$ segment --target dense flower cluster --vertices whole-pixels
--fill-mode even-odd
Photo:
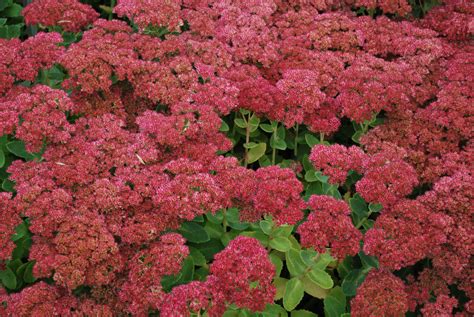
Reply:
[[[157,311],[163,316],[179,316],[205,311],[211,316],[221,316],[230,305],[258,312],[273,301],[276,291],[272,283],[275,269],[264,248],[256,239],[240,236],[224,243],[228,247],[215,254],[203,279],[174,287],[167,293],[161,282],[164,277],[178,273],[192,250],[176,231],[182,223],[233,207],[238,208],[241,220],[255,222],[270,215],[277,225],[300,223],[308,206],[310,214],[297,230],[302,245],[322,253],[329,249],[337,260],[358,254],[362,240],[364,253],[377,257],[381,269],[370,271],[350,304],[353,316],[399,316],[410,310],[428,315],[449,315],[458,311],[473,314],[472,262],[473,144],[473,4],[447,0],[417,23],[403,18],[410,10],[406,0],[354,1],[320,0],[179,0],[119,0],[106,21],[91,7],[75,0],[35,0],[23,10],[26,23],[67,32],[85,31],[72,43],[59,45],[63,40],[59,32],[39,33],[24,40],[0,40],[0,134],[24,141],[28,152],[43,152],[40,159],[14,161],[1,171],[14,183],[16,195],[0,194],[0,264],[9,259],[14,246],[10,238],[15,226],[27,217],[33,238],[28,260],[35,261],[33,275],[41,280],[15,293],[0,292],[0,316],[82,316],[143,315]],[[237,158],[221,155],[235,146],[221,131],[223,116],[238,114],[241,109],[249,110],[262,119],[276,120],[292,133],[313,131],[331,141],[346,140],[340,144],[313,146],[308,160],[329,179],[330,184],[341,186],[341,200],[328,196],[336,186],[310,187],[320,195],[311,195],[307,204],[301,196],[307,188],[292,169],[274,165],[257,168],[242,167]],[[360,231],[346,201],[357,192],[367,203],[383,205],[379,215],[371,214]],[[54,64],[66,73],[60,90],[37,84]],[[367,133],[360,138],[361,147],[352,146],[350,121]],[[429,265],[407,277],[395,271],[418,264],[423,260]],[[372,16],[357,16],[352,10],[364,6]],[[73,294],[82,287],[88,288],[79,297]]]
[[[10,238],[15,231],[14,229],[21,221],[17,211],[14,209],[15,207],[11,202],[11,195],[7,193],[0,193],[0,213],[3,219],[0,225],[0,260],[9,259],[13,250],[15,246],[13,242]]]
[[[359,288],[357,294],[351,301],[351,316],[359,317],[366,316],[372,317],[379,316],[403,316],[408,310],[408,298],[403,281],[387,271],[380,270],[380,271],[372,270],[368,275],[365,280]]]
[[[348,255],[354,255],[358,253],[359,249],[359,243],[362,238],[362,234],[354,226],[349,216],[350,209],[346,202],[338,200],[330,196],[318,196],[314,195],[309,199],[308,204],[312,211],[305,222],[299,226],[298,231],[301,238],[301,244],[306,247],[312,247],[317,251],[321,253],[325,252],[327,247],[331,247],[331,254],[335,257],[342,260]]]
[[[60,26],[64,31],[77,32],[90,24],[100,16],[91,6],[82,3],[77,0],[34,0],[24,8],[22,13],[25,18],[25,22],[30,25],[34,25],[38,24],[42,27],[47,27]]]
[[[376,221],[374,228],[367,231],[364,237],[364,252],[369,255],[375,255],[383,266],[396,270],[406,266],[415,264],[416,262],[439,252],[440,245],[446,242],[446,232],[451,229],[450,224],[450,218],[442,214],[433,213],[429,211],[419,202],[410,200],[401,200],[389,210],[384,212]]]
[[[41,68],[49,68],[56,62],[62,54],[64,49],[58,45],[62,40],[60,33],[38,33],[37,35],[21,42],[17,39],[6,40],[0,38],[0,97],[11,89],[16,81],[33,81]]]
[[[72,102],[64,91],[54,90],[46,86],[38,85],[33,88],[30,92],[19,95],[13,102],[0,104],[0,110],[3,115],[11,118],[4,128],[10,133],[14,132],[15,136],[19,139],[25,141],[26,149],[30,152],[40,152],[44,143],[48,143],[52,144],[59,143],[65,143],[70,137],[70,131],[74,129],[67,121],[65,112],[72,110]]]
[[[142,28],[149,26],[162,27],[167,27],[172,31],[176,30],[183,23],[179,16],[181,1],[158,1],[136,0],[119,0],[116,7],[114,8],[114,12],[119,16],[127,16],[132,21]]]
[[[211,274],[208,278],[208,282],[212,285],[211,290],[215,301],[214,305],[218,306],[221,300],[220,306],[226,302],[234,303],[239,307],[246,308],[256,311],[263,310],[266,304],[272,301],[276,291],[272,282],[275,270],[274,266],[268,257],[267,252],[256,239],[247,237],[240,236],[230,242],[226,249],[215,256],[214,261],[210,267]]]
[[[355,3],[358,6],[364,7],[368,9],[374,10],[379,7],[383,12],[388,13],[395,13],[402,16],[407,14],[407,13],[411,12],[411,7],[408,2],[409,1],[403,0],[356,0]]]
[[[313,147],[309,157],[315,168],[321,170],[325,175],[329,176],[329,182],[335,184],[343,184],[347,177],[348,172],[352,170],[362,173],[363,169],[363,163],[365,160],[365,153],[358,147],[354,146],[347,148],[345,146],[337,144],[329,146],[320,144]]]

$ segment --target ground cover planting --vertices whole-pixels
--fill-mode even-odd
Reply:
[[[474,3],[461,0],[106,0],[0,0],[0,316],[163,316],[288,317],[470,316],[474,315],[473,261],[473,180]]]

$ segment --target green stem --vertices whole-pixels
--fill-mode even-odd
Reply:
[[[276,157],[276,153],[277,151],[275,147],[272,147],[272,165],[275,165]],[[274,137],[274,139],[278,138],[277,132],[278,130],[278,122],[277,124],[273,131]]]
[[[113,9],[116,3],[116,0],[111,0],[110,3],[110,8],[111,10],[109,14],[108,19],[111,20],[113,19]]]
[[[226,217],[226,209],[224,209],[222,210],[223,216],[223,226],[224,232],[227,232],[227,227],[228,225]]]
[[[247,145],[250,141],[250,126],[248,122],[248,120],[246,120],[245,115],[242,115],[244,120],[246,123],[246,143]],[[248,149],[249,148],[245,147],[245,153],[244,162],[244,166],[247,167],[248,165]],[[249,114],[249,118],[250,120],[250,116]]]
[[[320,132],[320,143],[322,144],[324,142],[325,134],[322,132]]]
[[[298,123],[296,123],[295,130],[295,139],[294,152],[294,156],[297,157],[298,151],[298,137],[299,127]]]
[[[357,223],[355,227],[358,229],[362,226],[364,222],[368,220],[372,212],[369,209],[368,215],[362,219],[362,220]]]

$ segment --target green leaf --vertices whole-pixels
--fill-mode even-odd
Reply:
[[[36,279],[33,275],[33,269],[35,262],[36,261],[32,261],[28,262],[23,275],[23,279],[25,283],[32,283],[36,281]]]
[[[381,204],[370,203],[369,206],[369,211],[372,213],[377,213],[381,211],[383,207]]]
[[[341,288],[338,286],[331,290],[324,300],[324,309],[326,317],[339,317],[345,312],[346,302],[346,298]]]
[[[218,212],[214,214],[210,213],[207,213],[206,216],[208,220],[212,223],[217,224],[221,224],[223,221],[224,216],[223,215],[222,211],[218,211]]]
[[[189,248],[190,254],[190,255],[193,259],[195,265],[198,266],[205,266],[206,264],[206,259],[202,253],[196,248],[192,247]]]
[[[309,279],[319,286],[324,289],[331,289],[334,285],[334,283],[331,277],[326,271],[317,268],[313,268],[306,274]]]
[[[21,28],[22,28],[24,24],[17,24],[13,25],[6,25],[0,26],[0,38],[11,39],[20,37],[21,33]]]
[[[13,154],[19,157],[23,158],[27,160],[31,160],[35,158],[35,156],[30,153],[27,152],[24,143],[21,141],[12,141],[8,143],[7,142],[6,146],[9,151]]]
[[[267,220],[263,220],[261,221],[260,221],[259,225],[262,230],[265,234],[270,235],[272,231],[273,227],[273,223],[271,221]]]
[[[288,314],[284,308],[279,305],[275,304],[267,304],[265,311],[261,313],[262,315],[262,317],[286,317],[289,315]]]
[[[314,182],[318,181],[318,179],[315,174],[317,172],[314,170],[310,170],[306,172],[304,177],[305,181],[310,182]]]
[[[301,257],[306,265],[308,266],[312,266],[315,264],[314,259],[317,257],[318,253],[313,249],[305,249],[300,252]]]
[[[354,224],[357,225],[361,221],[368,216],[368,206],[364,199],[358,194],[356,194],[351,198],[350,197],[349,202],[351,209],[351,213],[353,220]]]
[[[295,310],[291,312],[291,317],[318,317],[318,315],[312,312],[305,310]]]
[[[210,240],[210,236],[202,226],[194,222],[186,222],[181,225],[181,227],[179,231],[187,241],[195,243],[201,243],[206,242]]]
[[[319,257],[317,258],[313,267],[323,270],[325,270],[328,265],[335,260],[328,252],[325,253],[319,254]]]
[[[348,256],[342,262],[341,261],[337,267],[337,271],[340,278],[343,279],[347,276],[352,269],[353,263],[353,258]]]
[[[253,115],[249,118],[248,122],[250,130],[250,132],[253,132],[257,130],[260,122],[260,120],[255,114],[251,114]]]
[[[0,278],[2,283],[6,288],[11,289],[15,289],[17,286],[17,280],[15,274],[11,269],[7,267],[5,270],[0,272]]]
[[[285,237],[275,237],[271,239],[270,238],[269,243],[270,247],[276,250],[283,252],[290,250],[291,246],[291,242]]]
[[[212,260],[215,254],[221,251],[224,247],[220,241],[220,240],[215,239],[211,239],[210,241],[204,243],[196,244],[191,245],[196,248],[203,254],[207,261]]]
[[[189,256],[183,261],[182,267],[180,273],[181,273],[180,277],[177,282],[179,284],[184,284],[189,282],[193,279],[194,271],[194,264],[193,257]]]
[[[2,168],[4,166],[5,162],[5,155],[2,149],[0,149],[0,168]]]
[[[248,142],[250,143],[245,143],[243,144],[244,148],[251,149],[257,146],[258,146],[258,144],[254,142]]]
[[[367,255],[362,251],[361,250],[358,254],[365,269],[366,268],[379,268],[379,263],[378,259],[374,256],[371,256]]]
[[[220,239],[221,237],[224,233],[224,228],[220,225],[209,222],[207,222],[204,228],[205,230],[211,238]]]
[[[268,236],[263,233],[264,232],[258,231],[259,232],[253,231],[245,231],[239,234],[257,239],[263,246],[267,247],[269,242],[268,241]]]
[[[273,133],[273,127],[269,124],[261,124],[260,127],[263,131],[269,133]]]
[[[21,12],[23,8],[21,5],[14,3],[13,3],[2,12],[2,16],[7,17],[16,17],[21,16]]]
[[[276,289],[276,293],[274,299],[275,301],[280,299],[284,296],[288,279],[277,277],[276,277],[273,282],[273,286],[274,285]]]
[[[287,145],[284,139],[279,138],[276,134],[272,134],[271,138],[270,139],[270,144],[271,148],[277,149],[280,150],[285,150],[287,149]]]
[[[274,229],[273,234],[274,237],[279,236],[284,237],[288,237],[290,236],[292,232],[294,227],[289,225],[282,225]]]
[[[286,136],[286,129],[284,125],[279,125],[277,131],[277,135],[279,139],[284,140]]]
[[[306,266],[301,257],[300,252],[292,248],[285,254],[286,264],[289,271],[292,276],[299,276],[304,273],[305,270],[307,266]]]
[[[222,120],[220,129],[218,130],[221,132],[226,132],[230,130],[229,125],[223,120]]]
[[[14,189],[15,183],[12,181],[8,179],[4,179],[2,183],[2,189],[7,192],[12,192],[16,191]]]
[[[301,280],[304,286],[304,291],[313,297],[321,299],[324,299],[327,295],[329,291],[320,287],[307,277],[303,276]]]
[[[283,298],[283,306],[287,311],[291,311],[295,309],[301,301],[304,295],[304,290],[302,282],[297,278],[292,278],[287,282],[284,295]]]
[[[361,285],[364,280],[365,280],[366,274],[363,270],[358,269],[354,269],[345,277],[342,283],[342,289],[345,295],[350,296],[355,296],[357,288]]]
[[[351,139],[356,143],[359,143],[360,141],[361,136],[365,134],[364,133],[363,131],[358,131],[353,134]]]
[[[234,122],[237,126],[241,128],[246,129],[247,125],[247,124],[244,120],[240,118],[236,118],[235,120],[234,118]]]
[[[260,143],[255,147],[253,148],[248,151],[248,159],[247,161],[249,164],[257,161],[261,157],[265,154],[266,148],[266,143]]]
[[[315,145],[320,143],[319,139],[312,135],[308,133],[306,133],[305,136],[305,140],[309,147],[311,148],[315,146]]]
[[[239,311],[231,310],[229,310],[225,312],[222,316],[223,317],[239,317]]]
[[[270,259],[272,263],[275,267],[275,275],[276,277],[280,276],[283,266],[283,262],[281,258],[273,252],[272,251],[269,255]]]
[[[6,8],[11,5],[13,0],[3,0],[1,1],[0,2],[0,11],[2,11]]]
[[[22,261],[19,259],[15,259],[10,261],[9,261],[7,265],[7,267],[8,267],[14,272],[22,265]]]

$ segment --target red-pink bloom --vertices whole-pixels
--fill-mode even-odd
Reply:
[[[40,32],[34,36],[30,37],[26,40],[22,42],[17,39],[8,40],[0,39],[0,95],[7,93],[16,81],[23,80],[34,81],[38,73],[41,68],[49,68],[57,61],[64,51],[63,47],[57,45],[62,42],[62,38],[60,34],[55,32],[49,33]]]
[[[283,78],[276,83],[276,87],[280,90],[283,96],[281,101],[277,108],[272,110],[277,119],[282,122],[288,127],[303,123],[306,117],[314,113],[321,108],[321,104],[326,98],[325,94],[320,91],[318,81],[319,77],[317,73],[309,70],[288,70],[283,73]]]
[[[255,192],[252,198],[255,210],[264,215],[271,215],[278,224],[295,224],[304,216],[302,211],[305,207],[305,204],[301,197],[301,193],[303,189],[301,182],[297,179],[295,174],[290,168],[281,168],[277,166],[270,166],[257,169],[255,174],[256,184]]]
[[[474,33],[474,21],[473,17],[474,11],[474,6],[472,2],[455,0],[444,0],[443,5],[435,7],[428,11],[427,15],[419,22],[422,26],[427,27],[441,33],[444,36],[453,41],[459,40],[468,42]]]
[[[73,127],[68,123],[65,112],[72,110],[72,103],[66,93],[60,90],[54,90],[46,86],[38,85],[33,88],[30,93],[19,95],[15,101],[20,122],[17,127],[15,133],[16,137],[25,141],[26,149],[31,152],[36,152],[40,151],[44,143],[64,143],[71,137],[70,133]]]
[[[11,194],[7,193],[0,193],[0,217],[2,218],[2,222],[0,224],[0,260],[6,260],[11,258],[11,254],[15,247],[14,242],[10,239],[15,232],[15,227],[21,223],[21,219],[11,199]]]
[[[275,273],[275,269],[264,247],[255,238],[240,236],[231,241],[224,250],[214,256],[214,261],[210,267],[210,275],[207,281],[210,285],[210,290],[216,301],[223,300],[222,304],[233,303],[241,308],[247,308],[253,311],[259,311],[264,310],[267,303],[272,303],[275,295],[275,288],[272,283],[273,278]]]
[[[75,308],[77,304],[77,300],[74,296],[68,295],[61,289],[55,286],[49,285],[42,281],[22,290],[21,292],[12,294],[10,296],[6,301],[7,305],[6,309],[8,316],[50,316],[54,315],[71,316],[73,308]]]
[[[420,203],[412,200],[402,200],[377,218],[373,228],[368,230],[365,234],[364,239],[364,252],[369,255],[373,255],[377,257],[381,265],[390,269],[396,270],[414,264],[419,261],[436,253],[440,246],[447,241],[446,235],[451,225],[452,219],[442,214],[431,212]]]
[[[464,281],[471,268],[470,259],[474,249],[474,236],[472,233],[472,207],[474,188],[474,182],[471,173],[467,171],[460,171],[449,177],[444,177],[434,184],[433,189],[418,198],[426,207],[433,212],[444,213],[453,219],[452,227],[447,237],[448,241],[438,251],[433,258],[433,266],[444,280],[450,284],[456,281]]]
[[[142,0],[119,0],[114,9],[114,13],[121,17],[125,16],[138,25],[142,30],[149,26],[158,27],[166,27],[170,31],[174,31],[179,30],[179,28],[183,23],[179,16],[182,1],[156,0],[152,1]]]
[[[43,68],[45,69],[50,68],[53,64],[57,62],[64,52],[64,48],[58,45],[64,40],[59,33],[54,32],[48,33],[41,32],[30,38],[22,42],[17,54],[15,63],[12,66],[12,70],[17,78],[23,80],[34,81],[38,73],[39,69]]]
[[[152,198],[155,205],[164,214],[169,214],[176,218],[189,221],[200,215],[210,212],[214,213],[226,206],[226,198],[223,192],[210,174],[200,172],[200,164],[183,159],[168,163],[164,168],[165,172],[172,174],[172,179],[156,190]]]
[[[351,316],[358,317],[400,316],[403,316],[408,310],[408,299],[403,281],[387,271],[379,270],[370,271],[365,280],[357,290],[357,294],[351,301]]]
[[[412,9],[409,3],[405,0],[356,0],[355,5],[360,7],[364,7],[368,9],[373,10],[379,8],[385,13],[395,13],[401,16],[403,16],[411,12]]]
[[[94,219],[89,215],[76,215],[68,216],[57,228],[58,232],[50,242],[50,252],[55,252],[53,254],[38,252],[32,252],[31,258],[36,260],[39,267],[47,266],[49,261],[54,261],[49,264],[54,273],[53,277],[57,284],[65,287],[70,291],[81,285],[101,285],[110,283],[115,277],[115,273],[120,270],[123,264],[118,251],[118,247],[113,237],[106,229],[103,222],[100,218]]]
[[[211,304],[210,299],[211,292],[209,283],[198,281],[192,281],[192,282],[174,287],[170,293],[164,295],[160,309],[160,316],[167,317],[172,317],[185,316],[191,313],[198,313],[202,310],[208,310]]]
[[[383,151],[377,154],[368,157],[364,164],[364,177],[356,183],[356,191],[363,197],[365,201],[373,203],[379,203],[385,206],[389,206],[393,204],[398,200],[410,194],[418,183],[418,179],[415,171],[413,167],[399,158],[401,154],[397,153],[397,149],[388,151]]]
[[[446,295],[441,295],[436,298],[436,302],[432,303],[431,302],[424,305],[424,306],[421,310],[423,316],[433,316],[446,317],[453,316],[453,309],[458,305],[458,301],[456,298],[450,297]]]
[[[362,235],[359,230],[355,228],[350,217],[350,209],[346,202],[334,198],[330,196],[322,196],[312,195],[307,203],[312,211],[305,222],[298,227],[298,234],[300,235],[302,247],[312,247],[317,251],[321,253],[325,253],[327,247],[331,248],[331,254],[335,257],[342,260],[348,255],[356,255],[359,251],[359,245]]]
[[[315,168],[321,170],[325,175],[329,176],[329,182],[333,184],[343,184],[345,181],[350,170],[356,171],[362,174],[363,168],[363,163],[366,156],[364,152],[360,148],[355,146],[347,147],[338,144],[328,145],[317,144],[312,149],[309,158]]]
[[[158,309],[164,295],[161,284],[161,278],[166,275],[178,274],[182,261],[188,256],[189,252],[188,248],[184,244],[185,240],[179,234],[169,233],[160,237],[160,241],[155,242],[148,248],[136,253],[129,259],[127,264],[129,269],[128,280],[123,286],[119,294],[120,299],[127,304],[129,312],[135,315],[143,315],[147,313],[149,309]]]
[[[77,0],[34,0],[23,9],[22,13],[25,18],[26,24],[31,25],[38,24],[42,27],[47,27],[60,26],[64,31],[73,32],[78,32],[82,29],[96,20],[100,15],[90,6],[82,3]]]

